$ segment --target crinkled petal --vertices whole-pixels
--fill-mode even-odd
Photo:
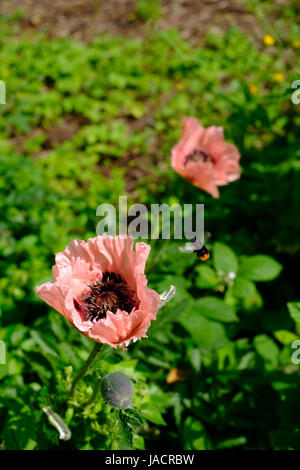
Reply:
[[[102,272],[115,272],[121,275],[125,279],[129,286],[136,290],[136,274],[144,271],[146,261],[150,251],[150,246],[144,243],[137,243],[134,252],[133,247],[134,240],[130,237],[118,236],[114,237],[106,235],[100,236],[88,240],[89,248],[95,259],[95,269],[101,269]]]
[[[144,314],[146,313],[141,310],[132,311],[130,315],[124,311],[118,310],[117,313],[108,312],[106,318],[94,324],[88,333],[88,336],[96,341],[108,344],[113,347],[122,346],[120,347],[128,346],[131,340],[135,341],[140,338],[145,336],[151,322],[151,317]]]
[[[195,118],[191,118],[185,117],[183,120],[183,126],[182,135],[180,140],[176,146],[172,148],[172,167],[181,174],[180,171],[184,165],[185,158],[199,143],[202,137],[205,130]]]
[[[161,305],[161,301],[159,296],[157,292],[147,287],[147,280],[145,274],[139,274],[137,277],[137,294],[140,301],[140,309],[146,312],[150,312],[150,316],[154,319]]]
[[[67,290],[61,287],[55,283],[47,282],[35,288],[35,291],[39,297],[43,300],[49,305],[60,313],[71,322],[71,312],[67,308],[65,304],[65,299],[67,294]]]

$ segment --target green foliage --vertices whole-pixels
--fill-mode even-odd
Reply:
[[[136,6],[138,16],[144,21],[151,20],[156,20],[161,17],[162,13],[161,12],[161,7],[160,0],[153,0],[150,2],[146,0],[136,0],[135,4]]]
[[[300,302],[291,302],[289,303],[288,304],[288,308],[291,316],[296,323],[300,323]]]
[[[0,211],[0,281],[1,321],[0,340],[5,342],[7,361],[0,368],[0,448],[11,449],[139,449],[152,447],[194,449],[300,449],[299,428],[299,367],[291,361],[293,341],[300,339],[299,266],[299,213],[300,189],[298,129],[300,121],[299,108],[291,103],[290,83],[298,76],[294,69],[298,52],[289,46],[300,34],[295,23],[296,7],[282,15],[288,26],[284,42],[270,51],[235,28],[219,34],[209,33],[204,46],[192,47],[176,30],[160,31],[153,26],[161,14],[160,3],[138,0],[135,5],[136,15],[152,27],[144,41],[105,36],[85,44],[68,39],[52,40],[41,37],[12,39],[11,26],[18,17],[0,20],[1,36],[0,78],[7,82],[7,104],[0,109]],[[97,206],[103,202],[115,204],[128,188],[130,200],[146,203],[183,202],[205,203],[205,222],[212,234],[211,259],[203,264],[196,256],[181,253],[175,241],[153,243],[148,269],[149,286],[161,292],[175,284],[177,295],[161,310],[145,338],[125,351],[112,352],[105,347],[89,372],[79,384],[75,396],[70,398],[71,382],[87,358],[92,344],[65,320],[39,300],[34,293],[34,287],[50,279],[55,253],[63,250],[71,239],[95,236]],[[217,202],[190,185],[184,190],[184,181],[170,169],[170,150],[180,136],[181,119],[185,115],[196,115],[203,125],[222,125],[227,138],[239,146],[243,171],[241,179],[221,189],[221,197]],[[134,382],[133,407],[120,411],[105,403],[97,387],[100,379],[111,372],[123,372]],[[49,422],[42,408],[48,406],[60,415],[73,434],[69,441],[58,440],[58,431]],[[246,6],[255,12],[263,2],[262,11],[269,11],[270,2],[246,1]],[[178,380],[170,383],[169,374],[174,369],[183,373]],[[280,71],[285,81],[277,84],[273,74]]]
[[[249,257],[243,260],[240,268],[239,273],[246,278],[255,281],[267,281],[276,278],[279,274],[282,268],[280,264],[273,259],[267,256],[261,255],[257,255],[255,256]]]
[[[230,247],[218,242],[214,243],[214,265],[215,269],[221,273],[221,275],[227,275],[230,273],[236,273],[238,269],[238,261],[235,254]]]

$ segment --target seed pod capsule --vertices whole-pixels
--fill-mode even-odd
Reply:
[[[101,388],[101,392],[103,397],[106,402],[115,408],[120,409],[124,409],[129,408],[132,402],[133,386],[132,382],[127,375],[121,372],[116,371],[108,374],[103,378]]]

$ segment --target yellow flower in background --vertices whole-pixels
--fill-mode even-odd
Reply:
[[[273,74],[273,80],[278,83],[281,83],[284,79],[284,74],[280,72],[277,72]]]
[[[180,90],[182,90],[184,88],[184,84],[180,82],[176,84],[176,88]]]
[[[295,40],[292,42],[292,46],[295,48],[299,48],[300,46],[300,40]]]
[[[258,89],[257,85],[253,84],[252,83],[249,87],[249,91],[251,95],[256,95],[258,91]]]
[[[2,74],[4,78],[8,77],[10,73],[8,69],[4,69],[2,73]]]
[[[263,39],[264,44],[268,46],[273,46],[275,44],[275,40],[271,35],[267,34],[266,34]]]

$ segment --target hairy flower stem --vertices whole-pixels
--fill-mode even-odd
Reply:
[[[102,346],[102,344],[96,342],[86,362],[83,367],[74,379],[71,388],[70,394],[70,398],[72,398],[75,392],[77,386],[80,380],[84,377],[92,363],[93,363],[96,357]]]

